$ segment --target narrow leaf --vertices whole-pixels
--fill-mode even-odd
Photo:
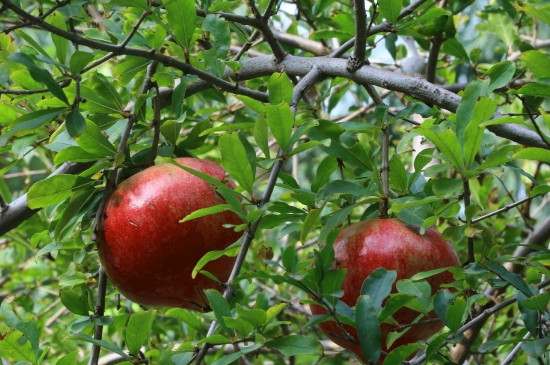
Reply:
[[[33,112],[28,113],[23,115],[17,119],[13,122],[14,126],[10,130],[2,131],[2,136],[0,136],[0,146],[4,146],[13,135],[21,131],[32,130],[37,129],[41,127],[52,120],[66,110],[68,108],[63,107],[61,108],[55,108],[40,110]]]
[[[227,204],[218,204],[220,205],[216,205],[205,208],[199,209],[189,214],[183,218],[179,221],[181,223],[202,217],[230,210],[231,206]]]
[[[67,115],[66,122],[66,127],[68,132],[71,137],[75,138],[82,134],[86,128],[86,122],[84,118],[80,112],[76,109],[72,109],[70,113]]]
[[[88,178],[75,175],[63,174],[59,174],[39,181],[32,185],[28,192],[28,206],[32,209],[42,208],[56,204],[68,198],[76,191],[93,185],[95,181]]]
[[[167,2],[165,6],[166,10],[166,14],[168,21],[176,39],[185,49],[189,48],[195,28],[197,18],[194,0],[173,0]]]
[[[372,300],[368,295],[361,295],[358,299],[355,312],[355,318],[356,326],[362,352],[366,360],[377,363],[381,355],[381,336],[380,327],[376,311],[376,309]]]
[[[134,313],[131,315],[126,328],[125,337],[127,346],[130,353],[136,357],[139,353],[142,346],[146,345],[149,339],[149,335],[151,330],[156,313],[156,310],[144,311]]]
[[[397,273],[393,270],[389,271],[382,267],[373,271],[364,281],[361,288],[361,295],[367,295],[371,298],[372,304],[376,311],[380,311],[383,302],[389,295],[392,291],[392,287],[397,277]]]
[[[253,193],[254,176],[250,160],[248,159],[246,150],[238,135],[233,133],[229,134],[226,134],[220,137],[218,144],[221,151],[222,165],[228,173],[232,175],[245,190],[251,194]]]
[[[284,355],[288,357],[303,354],[307,354],[321,356],[323,355],[323,346],[319,341],[309,336],[297,335],[290,335],[288,336],[280,337],[267,342],[265,345],[267,348],[276,349]]]
[[[291,110],[288,104],[281,104],[276,106],[272,105],[268,106],[267,117],[267,122],[269,127],[281,149],[286,152],[292,147],[289,144],[294,124],[294,118]]]

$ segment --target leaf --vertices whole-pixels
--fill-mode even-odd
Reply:
[[[376,364],[381,355],[381,338],[380,325],[378,321],[377,312],[374,304],[371,298],[367,295],[360,295],[357,301],[355,312],[355,323],[361,348],[363,355],[367,361],[371,361]]]
[[[490,77],[490,83],[488,87],[488,93],[505,86],[512,80],[515,73],[516,69],[515,63],[511,61],[502,61],[492,66],[485,74],[485,75]]]
[[[186,49],[190,48],[191,42],[195,29],[197,18],[194,0],[172,0],[165,3],[167,20],[170,27],[174,34],[174,36],[180,45],[181,45]]]
[[[98,345],[108,350],[117,354],[127,361],[132,361],[132,358],[125,353],[122,349],[115,345],[108,342],[102,340],[98,340],[88,335],[82,333],[78,333],[70,336],[69,335],[69,339],[79,340]]]
[[[427,196],[429,197],[419,199],[412,197],[396,198],[391,201],[391,212],[398,213],[407,208],[424,205],[440,201],[441,199],[435,196]]]
[[[249,353],[257,350],[263,346],[263,343],[255,343],[254,345],[242,348],[238,351],[228,355],[223,356],[217,360],[212,363],[212,365],[229,365],[233,363],[240,358]]]
[[[69,69],[72,74],[75,75],[79,74],[82,70],[95,56],[93,53],[76,50],[72,55],[69,62]]]
[[[67,39],[58,35],[51,33],[51,38],[56,50],[57,59],[58,59],[60,63],[65,63],[68,49],[69,43]],[[47,18],[48,22],[56,27],[66,31],[67,29],[66,22],[64,17],[59,11],[55,11],[51,16]]]
[[[117,154],[116,148],[112,145],[108,138],[104,136],[98,126],[93,122],[89,120],[85,120],[86,126],[86,130],[79,136],[75,138],[76,141],[81,148],[87,152],[92,153],[98,156],[105,157],[111,157]]]
[[[528,286],[527,284],[520,275],[511,272],[507,270],[502,266],[496,263],[490,262],[485,263],[489,269],[496,274],[501,278],[513,286],[522,293],[528,298],[534,295],[534,289]]]
[[[449,129],[439,133],[433,131],[425,128],[418,128],[416,131],[430,140],[438,149],[442,154],[441,156],[451,163],[461,173],[463,169],[463,165],[462,150],[457,136],[453,130]]]
[[[239,245],[232,245],[223,250],[218,250],[210,251],[206,254],[198,261],[193,270],[191,277],[195,278],[202,268],[209,262],[217,259],[225,255],[228,256],[233,257],[237,255],[239,251],[240,247]]]
[[[294,118],[291,110],[288,104],[281,104],[276,106],[272,105],[268,105],[267,116],[267,123],[281,150],[287,153],[292,146],[289,144],[294,124]]]
[[[467,86],[465,90],[459,105],[458,105],[456,113],[456,125],[455,129],[457,138],[460,144],[463,145],[464,141],[464,136],[466,128],[472,119],[476,103],[481,93],[481,81],[474,81]]]
[[[14,126],[8,131],[3,130],[0,139],[0,146],[5,146],[6,144],[13,135],[21,131],[24,131],[38,129],[58,116],[63,112],[68,109],[64,107],[59,108],[55,108],[40,110],[24,114],[17,119],[13,122]]]
[[[203,329],[202,323],[200,318],[195,313],[185,309],[179,308],[171,308],[166,312],[166,316],[174,318],[199,331]]]
[[[332,174],[336,171],[338,167],[337,159],[329,156],[326,157],[319,163],[311,185],[311,192],[318,192],[321,187],[329,181]]]
[[[71,196],[76,191],[94,185],[95,181],[86,177],[76,176],[78,175],[61,174],[59,175],[55,175],[39,181],[32,185],[27,194],[29,208],[33,209],[42,208],[56,204],[63,201]]]
[[[289,105],[292,99],[292,95],[294,87],[293,84],[286,73],[282,72],[283,73],[275,73],[270,76],[268,80],[268,87],[269,99],[271,106],[274,106],[284,104]]]
[[[359,184],[350,181],[340,180],[336,180],[330,182],[324,186],[319,192],[317,198],[319,200],[327,199],[334,195],[343,194],[349,194],[357,197],[370,195],[371,191],[367,188]]]
[[[520,150],[513,155],[513,158],[521,158],[531,160],[535,160],[543,162],[550,163],[550,150],[544,148],[534,147],[529,147]]]
[[[444,321],[452,332],[454,332],[460,328],[468,312],[468,304],[465,298],[458,297],[454,299],[452,304],[448,307],[446,315],[446,321]]]
[[[75,314],[83,316],[88,316],[92,310],[89,306],[89,298],[90,294],[88,287],[84,284],[69,288],[62,288],[59,293],[60,299],[63,305],[70,311]]]
[[[522,319],[526,329],[530,332],[532,336],[536,337],[539,333],[539,312],[524,305],[523,306],[524,301],[529,299],[521,292],[519,292],[517,297],[518,299],[518,308],[520,312]]]
[[[86,128],[86,122],[84,118],[80,112],[76,109],[72,109],[67,116],[66,121],[66,127],[68,132],[71,137],[75,138],[82,134]]]
[[[439,290],[434,299],[434,309],[436,313],[443,323],[449,327],[448,321],[447,319],[447,315],[449,308],[453,302],[454,297],[449,291],[445,290]]]
[[[393,350],[386,356],[384,360],[383,365],[388,365],[401,364],[411,356],[415,352],[417,351],[422,347],[418,344],[414,343],[400,346],[394,350]]]
[[[151,330],[156,314],[155,309],[150,311],[142,311],[134,313],[131,315],[126,327],[125,336],[126,344],[131,355],[136,356],[138,355],[142,346],[146,345],[149,340]]]
[[[465,130],[463,146],[464,163],[466,168],[469,169],[473,165],[475,157],[481,146],[484,130],[480,125],[491,118],[495,111],[497,106],[497,102],[486,97],[482,97],[476,102],[472,116]]]
[[[403,163],[400,158],[395,154],[389,162],[389,179],[390,187],[400,193],[404,193],[408,191],[408,177],[407,172]]]
[[[382,18],[385,18],[389,23],[396,24],[402,6],[403,0],[383,0],[378,2],[378,9]]]
[[[396,312],[398,310],[404,306],[412,300],[416,298],[414,295],[406,293],[396,293],[391,295],[385,304],[378,318],[381,323]]]
[[[6,325],[10,328],[14,329],[20,332],[24,335],[30,344],[34,357],[34,359],[30,361],[34,363],[38,359],[39,351],[39,333],[37,325],[35,321],[22,321],[17,318],[15,314],[8,306],[8,301],[4,300],[0,305],[0,312]],[[25,349],[19,349],[18,353],[27,357]],[[5,340],[4,341],[0,340],[0,346]],[[18,341],[19,345],[22,343]]]
[[[521,54],[520,59],[525,62],[527,67],[536,77],[541,78],[550,78],[550,70],[548,66],[550,63],[550,55],[544,53],[537,50],[530,50]]]
[[[509,90],[508,93],[515,94],[519,94],[531,96],[535,96],[550,97],[550,85],[541,83],[532,82],[522,86],[518,89],[513,90]]]
[[[232,175],[245,190],[251,194],[253,193],[254,175],[252,167],[248,158],[246,150],[238,135],[234,133],[230,133],[220,137],[218,144],[221,151],[221,159],[222,165],[227,172]]]
[[[24,334],[18,331],[11,331],[5,334],[0,342],[0,351],[3,359],[12,359],[19,363],[20,361],[24,363],[38,364],[37,361],[37,357],[34,352],[33,352],[29,343],[26,339]]]
[[[231,317],[231,309],[229,304],[227,301],[219,291],[212,289],[208,289],[204,291],[208,299],[209,304],[212,309],[217,320],[223,328],[228,328],[225,322],[225,317]]]
[[[307,214],[304,220],[304,221],[301,232],[300,233],[300,241],[305,244],[308,233],[314,228],[314,227],[317,222],[322,211],[322,209],[311,209]]]
[[[369,274],[369,275],[363,282],[361,289],[361,295],[368,295],[371,299],[371,303],[376,311],[380,310],[383,302],[389,295],[392,291],[392,287],[397,277],[397,272],[393,270],[389,271],[382,267],[380,267]]]
[[[231,206],[228,204],[220,204],[208,207],[199,209],[189,214],[180,220],[179,222],[182,223],[195,219],[214,214],[230,210]]]
[[[19,63],[25,66],[29,71],[32,77],[35,81],[45,85],[52,94],[63,102],[68,105],[69,102],[63,90],[59,84],[55,81],[53,77],[46,69],[40,68],[34,64],[31,58],[27,55],[23,53],[14,53],[10,55],[9,54],[8,59],[13,62]]]
[[[303,354],[322,356],[324,352],[322,344],[317,340],[309,336],[297,335],[291,335],[287,336],[281,337],[272,340],[265,343],[265,347],[277,350],[287,357]]]

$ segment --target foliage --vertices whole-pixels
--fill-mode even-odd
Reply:
[[[550,5],[545,1],[352,1],[126,0],[106,1],[0,0],[0,151],[2,179],[0,183],[0,284],[0,360],[11,364],[97,364],[99,349],[105,364],[113,355],[129,363],[187,364],[204,360],[210,364],[250,363],[339,364],[354,356],[330,344],[315,325],[329,318],[357,327],[367,359],[384,359],[385,364],[401,363],[419,349],[425,350],[410,363],[461,363],[468,359],[478,364],[548,363],[548,258],[550,154],[550,56],[547,52],[550,20]],[[94,224],[105,198],[118,181],[155,162],[170,162],[175,156],[195,156],[219,161],[238,185],[236,193],[219,188],[227,203],[180,220],[232,209],[244,219],[245,238],[227,251],[246,257],[225,294],[207,290],[212,312],[198,313],[176,308],[143,308],[119,296],[113,285],[105,285],[95,249]],[[343,272],[331,269],[333,240],[345,224],[378,216],[391,215],[424,229],[435,225],[458,251],[464,267],[451,268],[456,281],[434,294],[424,280],[432,271],[396,283],[397,294],[373,286],[393,284],[392,272],[379,271],[368,279],[354,309],[339,302]],[[392,314],[404,305],[424,313],[434,310],[446,327],[428,341],[401,347],[388,354],[381,353],[376,323],[393,321]],[[315,302],[327,307],[328,315],[311,317],[307,304]],[[196,271],[223,252],[213,252],[198,263]],[[354,17],[366,10],[366,21]]]

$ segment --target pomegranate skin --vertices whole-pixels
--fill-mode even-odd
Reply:
[[[197,262],[209,251],[222,250],[239,239],[242,234],[223,226],[242,224],[241,220],[235,213],[227,211],[180,223],[180,220],[196,210],[225,203],[210,183],[173,164],[165,163],[144,169],[121,183],[108,199],[98,231],[98,253],[107,276],[124,296],[141,305],[159,307],[179,307],[198,310],[208,310],[209,306],[203,291],[210,288],[223,289],[223,285],[201,274],[192,280],[191,273]],[[224,181],[226,172],[215,162],[193,158],[177,158],[179,164],[207,174],[234,188],[234,184]],[[233,258],[223,256],[206,264],[203,269],[213,274],[223,283],[228,279],[234,262]]]
[[[335,256],[333,269],[348,269],[342,287],[344,293],[341,300],[350,306],[354,306],[359,296],[364,279],[377,268],[383,267],[388,270],[396,270],[397,280],[409,278],[420,272],[446,267],[461,265],[458,257],[451,244],[443,240],[440,234],[432,227],[421,236],[417,229],[397,219],[373,219],[353,224],[343,229],[337,237],[333,245]],[[381,325],[382,351],[388,352],[400,346],[429,338],[444,326],[440,321],[428,321],[415,325],[389,347],[385,346],[388,334],[397,326],[385,323]],[[355,328],[348,325],[343,326],[355,340],[348,340],[334,321],[327,321],[319,324],[323,332],[335,343],[349,350],[364,359]],[[452,274],[447,271],[426,279],[432,288],[432,296],[442,285],[453,281]],[[400,326],[412,323],[419,313],[407,308],[402,308],[392,315]],[[314,315],[326,314],[326,309],[317,305],[310,305],[311,310]],[[438,318],[432,311],[422,321]],[[397,292],[394,285],[392,292]]]

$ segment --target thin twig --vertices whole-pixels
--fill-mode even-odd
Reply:
[[[474,224],[479,222],[490,217],[507,211],[525,203],[528,202],[533,199],[540,195],[537,195],[532,197],[528,197],[513,203],[501,208],[489,213],[479,217],[471,220],[471,224]]]

